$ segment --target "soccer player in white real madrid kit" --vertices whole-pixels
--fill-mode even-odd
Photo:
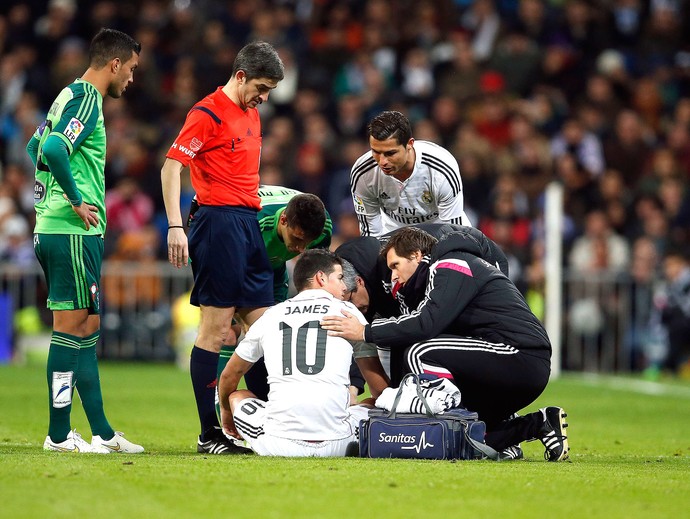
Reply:
[[[343,339],[328,336],[318,323],[324,315],[341,315],[341,309],[351,313],[364,324],[366,320],[353,304],[341,300],[345,289],[341,260],[329,251],[315,249],[305,251],[294,267],[293,279],[299,294],[270,308],[250,328],[230,359],[219,380],[219,389],[223,430],[228,435],[244,439],[257,454],[272,456],[317,457],[345,456],[349,444],[355,442],[359,421],[368,416],[368,407],[360,405],[349,406],[349,373],[353,350],[351,343]],[[264,356],[270,387],[268,401],[259,400],[249,390],[236,390],[242,375],[262,356]]]
[[[409,120],[401,112],[386,111],[373,118],[368,127],[370,151],[361,156],[351,168],[350,185],[355,210],[359,223],[361,235],[379,237],[398,228],[421,223],[447,223],[471,226],[471,222],[465,213],[462,181],[456,159],[443,147],[428,141],[416,141],[412,138]]]

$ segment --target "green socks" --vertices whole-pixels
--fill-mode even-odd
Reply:
[[[51,339],[47,364],[47,378],[49,394],[49,425],[48,434],[53,442],[58,443],[65,441],[71,429],[70,415],[75,377],[79,362],[79,350],[82,338],[58,332],[53,332]]]
[[[105,415],[104,410],[96,352],[96,344],[99,338],[99,331],[81,340],[78,360],[78,367],[76,375],[76,387],[93,434],[99,436],[106,441],[114,436],[114,432]]]
[[[225,367],[236,349],[236,345],[222,345],[221,348],[217,368],[217,383],[221,382],[220,381],[220,376]],[[218,419],[220,423],[220,405],[218,399],[218,391],[216,387],[216,399],[215,403],[216,411]]]
[[[234,352],[236,348],[236,345],[222,345],[220,351],[217,372],[217,376],[219,381],[221,374],[228,362]]]

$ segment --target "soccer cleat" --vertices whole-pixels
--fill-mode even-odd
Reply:
[[[56,443],[51,440],[50,436],[47,435],[42,448],[47,451],[67,452],[84,453],[93,453],[94,451],[90,444],[85,441],[80,434],[75,431],[77,430],[71,430],[68,434],[67,438],[62,442]]]
[[[224,436],[220,436],[204,442],[203,443],[199,437],[197,444],[197,453],[203,453],[220,455],[243,454],[249,454],[253,452],[246,447],[242,446],[243,442],[239,440],[230,440]]]
[[[568,425],[565,421],[567,415],[563,409],[559,407],[552,406],[539,409],[543,416],[543,423],[539,432],[541,441],[546,449],[544,456],[547,461],[562,461],[568,459],[569,447],[566,429]]]
[[[103,454],[114,453],[136,454],[144,451],[143,447],[131,442],[125,438],[122,432],[116,431],[114,436],[109,440],[103,440],[99,435],[95,435],[92,437],[91,446],[94,452]]]
[[[523,452],[519,444],[512,446],[508,447],[500,452],[498,458],[501,461],[509,461],[521,459],[523,458]]]

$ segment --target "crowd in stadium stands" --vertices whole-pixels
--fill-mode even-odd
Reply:
[[[636,280],[647,275],[637,254],[652,257],[649,276],[663,277],[661,258],[687,244],[690,221],[690,3],[677,0],[107,0],[18,0],[0,5],[0,259],[22,263],[31,262],[32,198],[32,164],[23,148],[59,90],[86,69],[88,41],[102,25],[123,30],[142,44],[141,64],[125,97],[103,102],[108,134],[107,185],[109,224],[106,251],[114,252],[121,234],[152,227],[164,234],[166,226],[160,187],[160,170],[164,155],[193,103],[226,81],[236,52],[248,41],[262,39],[276,46],[286,66],[286,77],[261,108],[264,134],[261,168],[262,183],[284,185],[321,196],[336,224],[335,244],[358,233],[349,191],[349,169],[356,158],[367,150],[366,123],[383,109],[401,110],[412,120],[414,138],[435,141],[450,150],[459,162],[465,193],[465,207],[474,224],[497,242],[509,256],[514,280],[526,293],[543,282],[543,189],[555,179],[565,187],[564,264],[582,273],[622,273]],[[191,186],[186,184],[184,196],[192,197]]]

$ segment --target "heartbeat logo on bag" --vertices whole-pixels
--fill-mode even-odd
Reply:
[[[418,453],[423,450],[429,447],[433,448],[435,444],[427,443],[426,440],[426,432],[422,432],[421,437],[420,435],[419,441],[416,445],[406,446],[401,446],[401,449],[406,450],[414,450]]]
[[[426,433],[424,430],[417,441],[417,435],[394,434],[396,435],[385,434],[383,431],[379,435],[379,443],[393,443],[406,444],[400,446],[400,449],[405,450],[414,450],[418,453],[422,450],[430,447],[433,448],[435,444],[427,443],[426,438]]]

